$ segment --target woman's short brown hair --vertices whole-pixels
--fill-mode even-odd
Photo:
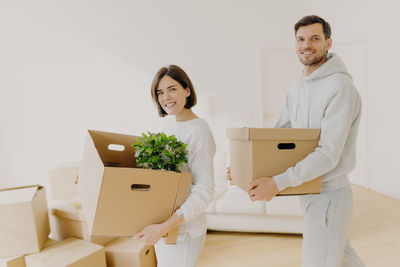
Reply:
[[[151,89],[151,93],[153,100],[157,106],[159,115],[162,117],[168,115],[161,106],[158,100],[157,92],[157,88],[161,79],[166,75],[170,77],[176,81],[185,89],[189,88],[190,94],[186,99],[186,103],[184,107],[189,109],[196,105],[197,101],[196,94],[194,88],[190,79],[183,69],[178,66],[174,65],[169,65],[169,66],[161,68],[156,74],[152,82]]]

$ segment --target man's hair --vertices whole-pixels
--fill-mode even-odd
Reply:
[[[295,34],[297,34],[297,32],[300,27],[309,25],[313,24],[318,23],[322,24],[323,30],[325,37],[325,39],[329,39],[331,36],[331,28],[328,22],[327,22],[322,18],[318,16],[314,15],[309,15],[311,16],[306,16],[299,20],[294,26]]]

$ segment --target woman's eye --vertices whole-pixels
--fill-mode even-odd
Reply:
[[[159,91],[157,92],[157,96],[161,95],[162,93],[163,92]]]

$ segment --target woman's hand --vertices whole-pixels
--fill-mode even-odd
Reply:
[[[162,224],[153,224],[146,227],[138,233],[132,237],[135,239],[143,241],[148,245],[153,245],[157,243],[161,238],[161,237],[167,233],[167,232],[164,225]]]
[[[170,218],[163,223],[159,224],[153,224],[146,227],[138,233],[131,238],[143,241],[148,245],[153,245],[157,243],[161,238],[163,236],[169,232],[173,229],[181,224],[184,220],[183,216],[179,215],[177,215],[174,213]]]

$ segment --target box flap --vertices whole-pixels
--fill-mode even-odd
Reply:
[[[120,134],[105,132],[101,131],[89,130],[89,134],[93,141],[96,149],[104,165],[104,166],[115,167],[136,167],[135,150],[132,146],[136,141],[139,137],[135,136]],[[122,151],[117,149],[121,148]]]
[[[30,202],[34,197],[39,189],[43,188],[43,186],[37,185],[32,185],[30,186],[15,187],[13,188],[0,189],[0,205],[3,204],[15,203]]]
[[[85,218],[83,214],[81,209],[74,211],[60,209],[54,208],[56,209],[52,209],[52,214],[60,218],[66,219],[79,221],[84,222],[85,220]]]
[[[320,129],[310,129],[288,128],[228,128],[226,132],[228,138],[232,139],[245,140],[315,140],[319,138],[320,134]]]

